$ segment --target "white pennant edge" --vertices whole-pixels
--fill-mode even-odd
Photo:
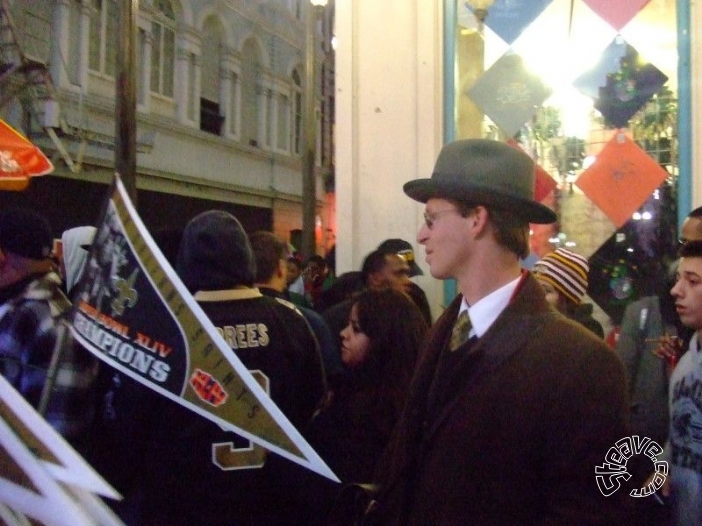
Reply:
[[[113,499],[122,499],[121,495],[102,477],[97,473],[87,461],[45,420],[38,413],[11,385],[5,378],[0,375],[0,397],[15,415],[28,429],[34,436],[37,441],[45,445],[58,460],[61,464],[56,464],[44,459],[38,459],[52,475],[58,481],[85,489]]]

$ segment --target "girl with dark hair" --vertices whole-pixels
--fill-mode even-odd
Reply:
[[[342,341],[341,357],[349,372],[340,382],[331,396],[330,402],[313,422],[311,443],[342,482],[366,482],[371,480],[375,464],[386,445],[404,404],[418,352],[428,328],[427,324],[417,306],[403,293],[390,289],[364,291],[356,298],[350,313],[348,325],[341,331]]]

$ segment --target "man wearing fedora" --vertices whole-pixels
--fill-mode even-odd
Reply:
[[[457,141],[443,147],[431,178],[411,181],[404,185],[405,194],[427,206],[417,240],[425,247],[427,263],[434,278],[456,280],[460,293],[433,326],[416,369],[406,408],[377,476],[380,491],[372,520],[379,524],[625,524],[631,499],[625,487],[605,498],[598,488],[595,470],[618,440],[628,435],[626,382],[622,364],[601,339],[549,307],[539,282],[527,271],[520,268],[520,259],[529,253],[529,223],[551,224],[557,218],[552,211],[534,200],[534,164],[526,154],[504,143],[482,139]]]

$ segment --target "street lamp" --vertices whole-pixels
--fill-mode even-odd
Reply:
[[[304,109],[303,113],[302,156],[302,202],[303,208],[301,250],[302,255],[305,260],[316,253],[315,240],[316,194],[315,161],[316,138],[315,97],[315,61],[316,21],[323,8],[327,4],[327,0],[310,0],[311,6],[307,8],[306,26],[305,83],[303,91]]]

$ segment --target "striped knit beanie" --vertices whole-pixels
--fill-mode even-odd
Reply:
[[[587,289],[589,266],[586,258],[566,249],[559,248],[545,256],[534,265],[533,272],[538,279],[548,282],[560,293],[578,306]]]

